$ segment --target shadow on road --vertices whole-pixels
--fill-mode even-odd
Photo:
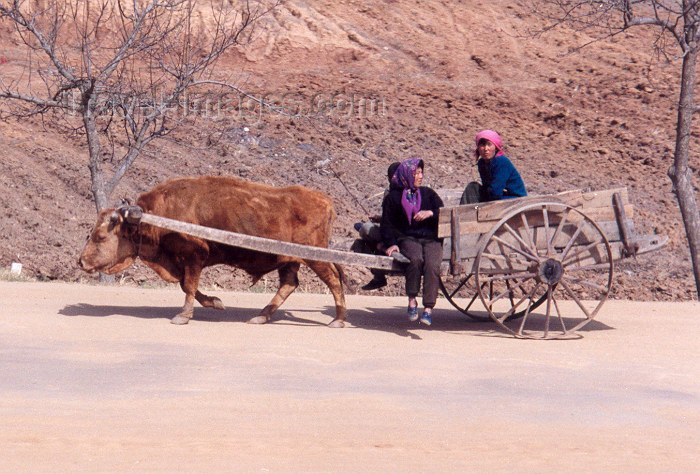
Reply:
[[[442,309],[438,307],[434,310],[432,326],[428,327],[417,322],[411,322],[407,320],[404,306],[352,309],[348,310],[348,328],[353,329],[383,331],[414,339],[421,339],[420,332],[428,330],[491,337],[513,337],[498,328],[496,324],[491,322],[477,322],[450,308]],[[63,316],[80,316],[99,317],[124,316],[147,319],[160,319],[169,320],[180,311],[181,307],[131,306],[99,305],[79,303],[65,306],[58,313]],[[207,308],[197,307],[194,313],[194,321],[209,322],[244,322],[260,313],[261,308],[230,307],[222,311]],[[270,324],[280,324],[306,326],[319,326],[327,323],[299,316],[305,313],[317,313],[317,310],[294,309],[292,313],[283,309],[274,314]],[[595,320],[578,331],[581,333],[615,329],[603,323]],[[335,307],[329,305],[321,312],[331,321],[335,315]],[[530,317],[538,326],[537,317],[544,326],[544,315],[535,312]],[[574,319],[563,318],[568,328],[574,325]]]

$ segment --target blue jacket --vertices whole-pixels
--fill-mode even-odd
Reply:
[[[512,163],[505,155],[499,155],[489,160],[479,159],[477,165],[486,197],[490,201],[527,196],[527,192],[523,180]]]

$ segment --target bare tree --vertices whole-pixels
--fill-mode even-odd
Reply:
[[[93,198],[98,211],[106,207],[116,186],[145,146],[154,139],[167,135],[183,121],[189,107],[188,96],[196,87],[235,86],[212,76],[214,64],[226,51],[250,39],[254,22],[279,4],[279,0],[258,0],[252,6],[250,0],[213,0],[208,5],[190,0],[20,0],[8,1],[0,0],[0,21],[9,21],[29,53],[21,77],[0,77],[0,99],[7,99],[4,114],[18,118],[39,114],[51,117],[52,123],[84,136],[87,144]]]
[[[617,35],[633,27],[652,27],[658,31],[654,45],[663,54],[674,55],[671,48],[673,44],[682,59],[680,75],[681,79],[677,112],[676,138],[673,164],[667,172],[672,182],[686,231],[696,285],[696,292],[700,297],[700,218],[689,159],[691,133],[694,113],[700,112],[700,105],[696,104],[694,96],[696,84],[696,64],[700,47],[700,0],[538,0],[538,13],[550,21],[549,29],[561,24],[567,24],[578,30],[591,32],[596,40]]]

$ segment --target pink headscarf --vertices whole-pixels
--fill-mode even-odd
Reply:
[[[474,152],[475,156],[477,160],[479,159],[478,148],[478,144],[480,140],[485,139],[489,141],[494,144],[496,148],[496,152],[495,156],[504,155],[503,148],[503,143],[501,138],[499,134],[492,130],[483,130],[476,134],[475,140],[475,144],[476,148]]]

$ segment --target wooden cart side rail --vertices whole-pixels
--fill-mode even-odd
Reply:
[[[460,220],[460,225],[459,227],[461,235],[470,234],[482,234],[491,230],[497,221]],[[616,214],[614,209],[611,204],[609,207],[601,207],[582,210],[586,216],[596,222],[603,222],[616,221]],[[438,227],[438,235],[440,238],[451,237],[452,224],[451,219],[446,222],[439,222]],[[540,227],[544,225],[543,218],[540,216],[529,220],[529,225],[533,227]],[[634,207],[628,204],[624,206],[626,219],[629,220],[634,217]],[[584,218],[579,214],[570,216],[568,221],[574,223]],[[555,225],[560,221],[555,214],[550,217],[550,225]]]
[[[356,253],[312,246],[231,232],[179,221],[143,212],[139,222],[223,244],[268,253],[309,260],[329,262],[346,265],[354,265],[377,269],[402,271],[403,266],[390,257]]]
[[[618,192],[628,218],[633,216],[633,207],[630,203],[627,188],[617,188],[607,190],[590,192],[585,193],[579,190],[568,191],[552,195],[528,196],[523,198],[509,199],[498,201],[441,208],[438,218],[438,236],[442,238],[451,236],[452,216],[456,215],[462,224],[460,227],[461,233],[480,233],[487,232],[495,221],[499,220],[512,209],[542,200],[546,200],[550,202],[559,202],[580,209],[594,220],[606,221],[615,219],[613,208],[613,195]]]

